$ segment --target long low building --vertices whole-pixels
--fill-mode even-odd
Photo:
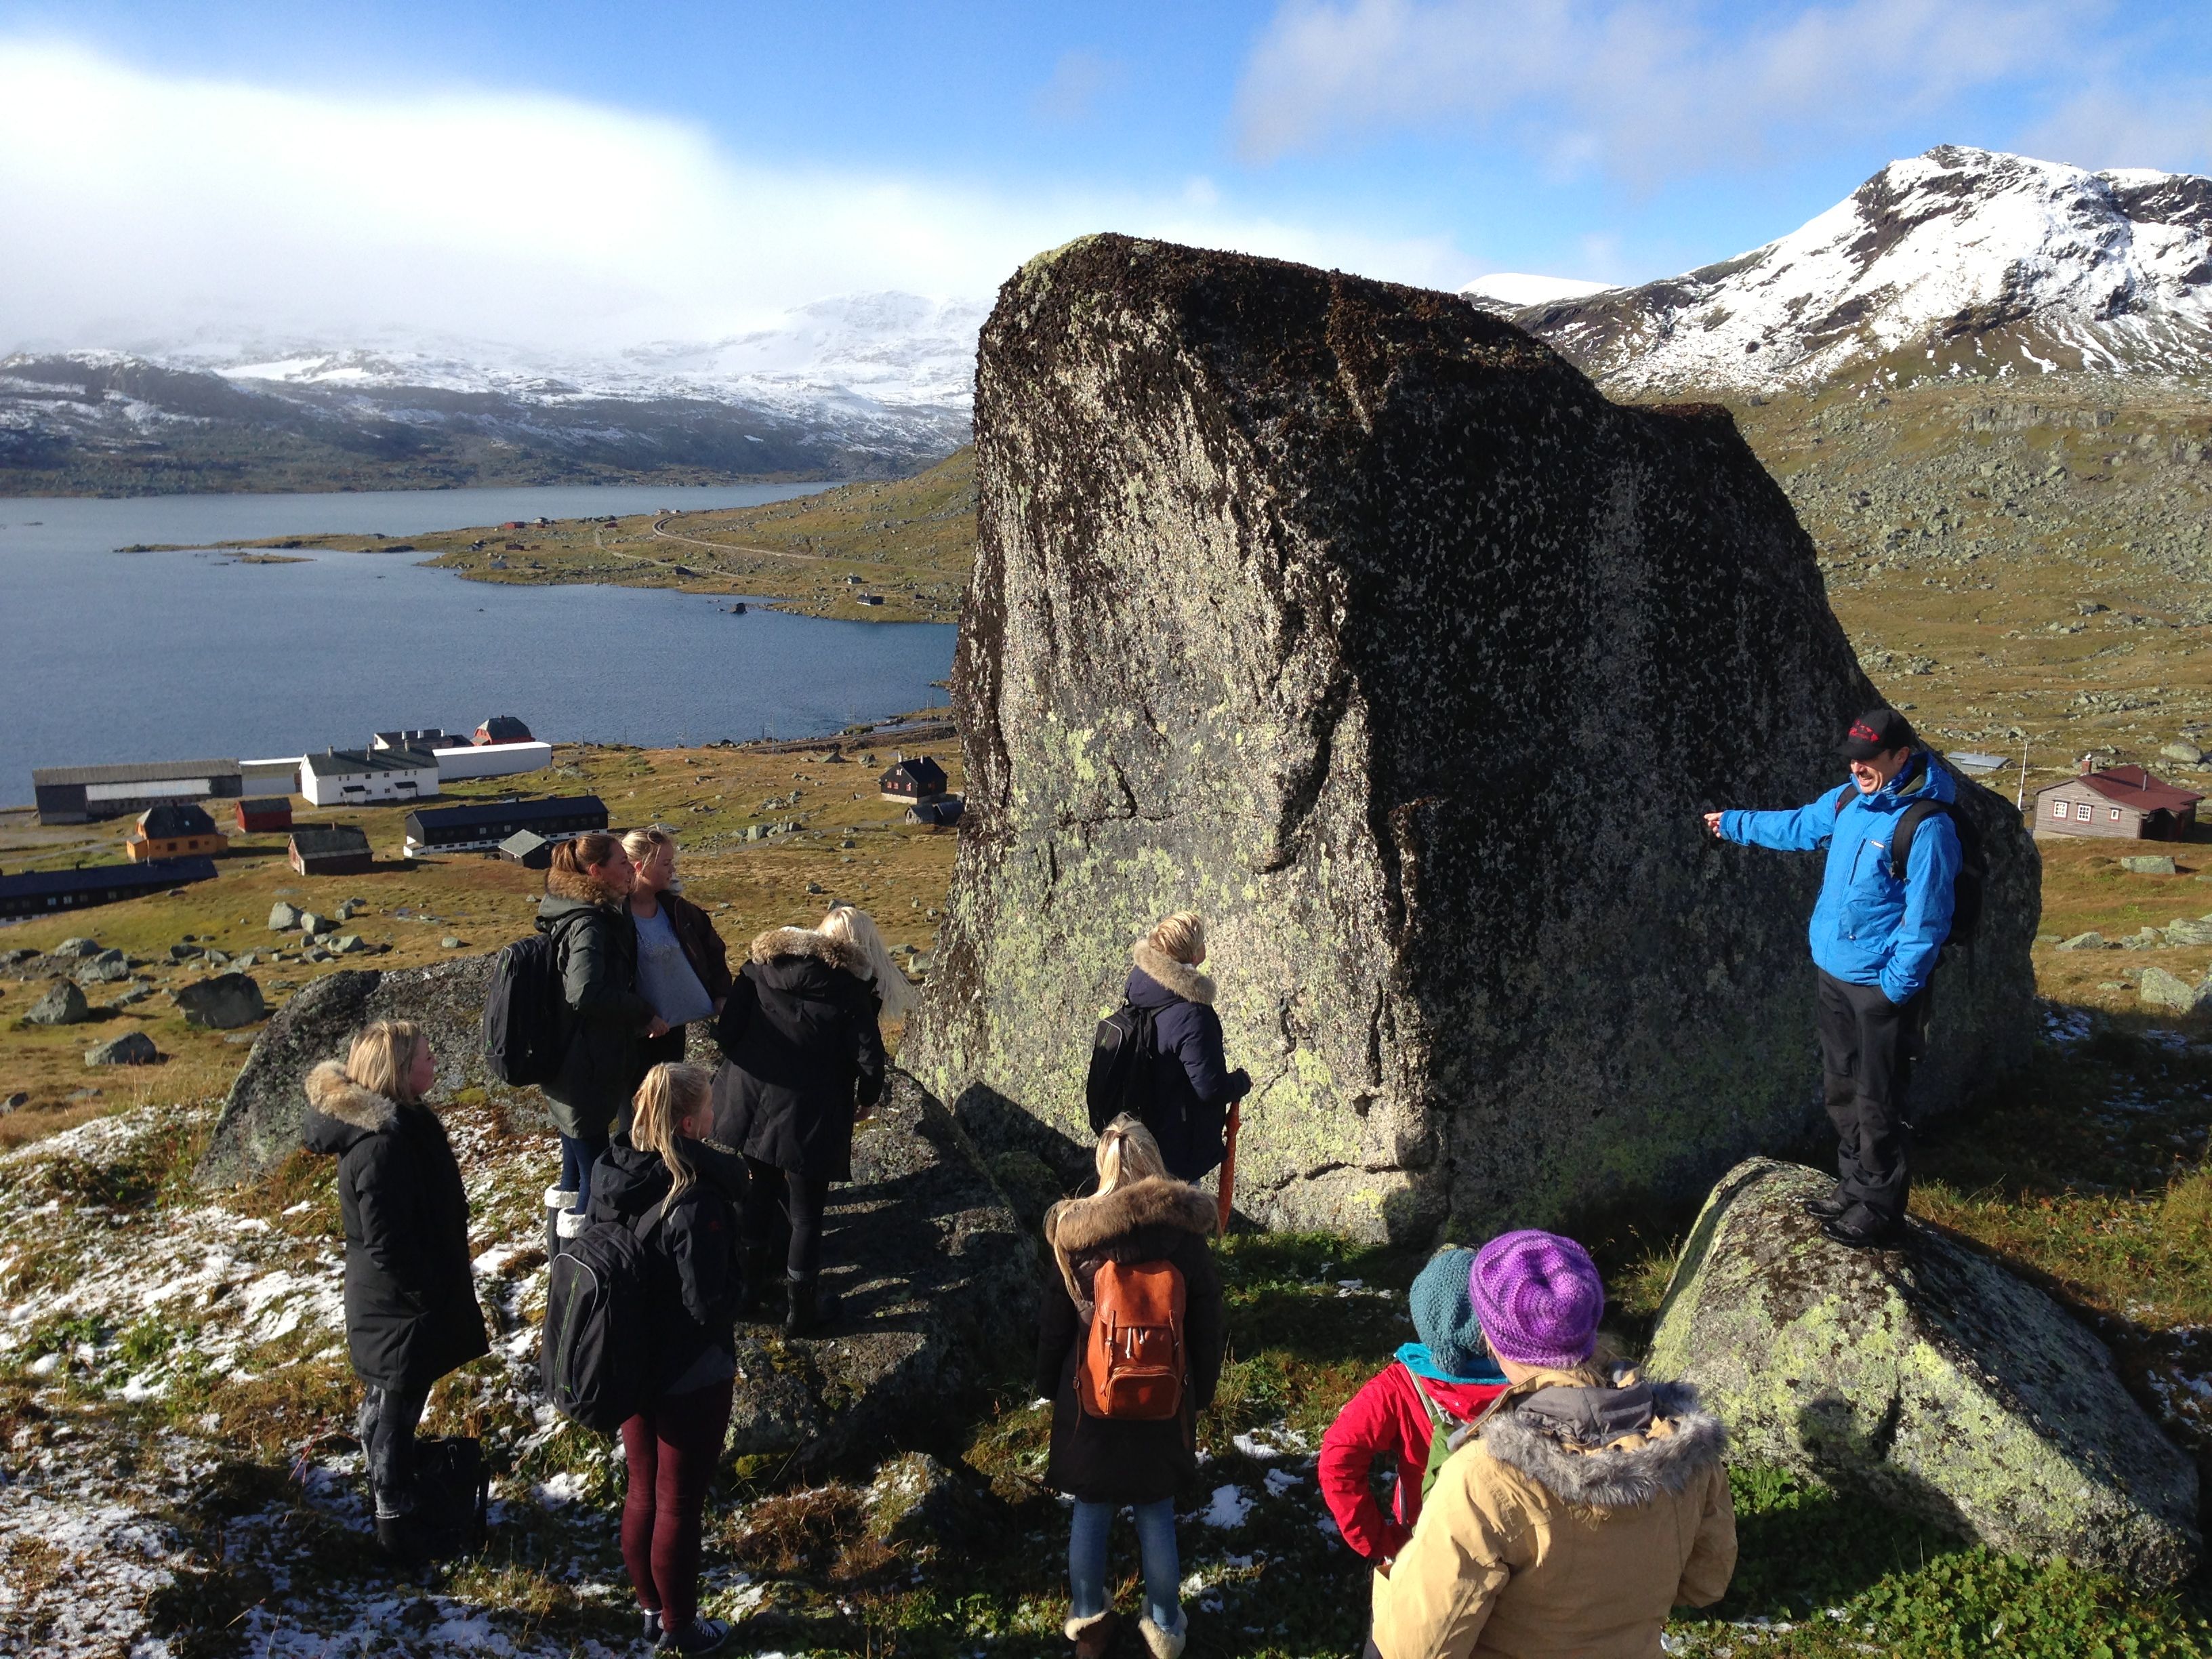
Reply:
[[[514,800],[419,810],[407,815],[404,849],[409,857],[427,854],[495,850],[516,832],[526,830],[551,842],[607,829],[610,816],[603,801],[594,794],[531,800]]]
[[[357,751],[328,750],[306,755],[300,764],[301,793],[317,806],[343,806],[400,802],[435,796],[441,792],[438,763],[428,751],[399,749]]]
[[[552,747],[548,742],[531,741],[482,744],[440,745],[432,749],[441,781],[524,774],[546,769],[552,764]]]
[[[41,823],[79,823],[133,815],[165,802],[239,798],[242,792],[240,763],[232,758],[33,769],[35,806]]]
[[[214,878],[218,872],[211,858],[199,857],[127,864],[105,865],[0,877],[0,917],[22,918],[48,915],[140,896],[185,884]]]

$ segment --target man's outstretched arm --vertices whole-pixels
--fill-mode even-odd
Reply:
[[[1856,787],[1848,781],[1799,809],[1761,811],[1731,810],[1705,814],[1708,830],[1723,840],[1778,850],[1811,851],[1825,847],[1832,838],[1840,799]]]

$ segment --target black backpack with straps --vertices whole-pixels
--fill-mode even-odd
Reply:
[[[1155,1011],[1126,1003],[1097,1024],[1086,1083],[1086,1102],[1092,1133],[1100,1133],[1117,1115],[1127,1115],[1144,1121],[1152,1103],[1152,1060],[1156,1054]]]
[[[658,1353],[652,1319],[654,1265],[650,1242],[665,1218],[665,1200],[632,1220],[593,1220],[550,1261],[541,1340],[541,1383],[546,1397],[562,1415],[587,1430],[610,1435],[650,1401]]]
[[[1910,804],[1900,815],[1891,838],[1887,863],[1891,879],[1902,883],[1906,878],[1911,847],[1919,826],[1929,817],[1940,815],[1950,820],[1960,846],[1960,865],[1954,883],[1954,910],[1945,944],[1971,946],[1978,937],[1988,874],[1987,854],[1978,832],[1955,803],[1923,799]],[[1838,798],[1835,811],[1838,817],[1854,795],[1849,785]]]

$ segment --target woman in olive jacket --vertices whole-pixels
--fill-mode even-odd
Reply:
[[[1103,1132],[1094,1158],[1101,1183],[1095,1196],[1062,1200],[1048,1212],[1043,1228],[1056,1274],[1042,1295],[1035,1382],[1036,1394],[1054,1401],[1046,1485],[1075,1499],[1068,1553],[1073,1606],[1064,1630],[1081,1659],[1094,1659],[1111,1649],[1116,1620],[1108,1600],[1107,1542],[1113,1514],[1123,1504],[1133,1509],[1143,1565],[1146,1607],[1139,1630],[1153,1659],[1176,1659],[1184,1646],[1187,1623],[1179,1605],[1174,1498],[1180,1482],[1196,1468],[1195,1417],[1212,1404],[1225,1346],[1225,1303],[1208,1243],[1217,1231],[1213,1198],[1170,1175],[1152,1134],[1133,1118],[1123,1115]],[[1079,1403],[1076,1378],[1091,1319],[1097,1273],[1109,1260],[1126,1266],[1166,1260],[1184,1279],[1187,1376],[1177,1416],[1156,1421],[1092,1417]]]
[[[636,939],[626,905],[635,872],[619,840],[595,832],[562,842],[554,850],[535,927],[554,941],[571,1030],[565,1054],[555,1077],[543,1086],[563,1150],[560,1191],[576,1194],[571,1208],[580,1219],[588,1207],[590,1170],[616,1128],[626,1124],[630,1101],[645,1072],[643,1042],[665,1036],[668,1029],[638,989]]]
[[[791,1231],[785,1271],[785,1329],[795,1335],[835,1317],[831,1299],[818,1291],[821,1225],[829,1183],[851,1180],[851,1148],[858,1108],[872,1106],[883,1091],[886,1065],[876,996],[861,976],[866,970],[850,947],[818,932],[785,927],[757,936],[716,1029],[729,1066],[717,1085],[722,1098],[717,1127],[744,1156],[751,1178],[744,1242],[747,1313],[750,1314],[770,1275],[778,1199]]]
[[[354,1041],[346,1064],[326,1060],[309,1073],[301,1139],[306,1151],[338,1158],[337,1184],[345,1240],[343,1308],[351,1364],[367,1389],[357,1426],[368,1459],[380,1540],[402,1557],[416,1553],[409,1519],[417,1503],[414,1432],[435,1380],[489,1351],[484,1326],[472,1284],[467,1200],[458,1164],[441,1123],[421,1099],[434,1079],[434,1058],[422,1029],[410,1022],[381,1021],[367,1027]]]

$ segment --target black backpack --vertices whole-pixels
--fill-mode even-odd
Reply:
[[[560,1068],[570,1033],[557,946],[550,936],[534,933],[504,947],[496,958],[482,1018],[481,1041],[487,1069],[495,1079],[512,1085],[541,1085],[553,1079]]]
[[[416,1521],[426,1554],[433,1560],[445,1560],[479,1554],[486,1546],[489,1473],[478,1441],[471,1437],[426,1437],[416,1441],[417,1476]]]
[[[653,1322],[654,1266],[647,1241],[662,1219],[663,1205],[657,1205],[633,1222],[593,1220],[551,1261],[541,1341],[541,1381],[545,1397],[562,1414],[587,1430],[611,1434],[649,1401],[657,1352]]]
[[[1125,1114],[1143,1121],[1152,1104],[1152,1061],[1156,1053],[1154,1030],[1155,1011],[1124,1003],[1115,1012],[1097,1023],[1085,1087],[1090,1124],[1094,1134],[1101,1133],[1116,1116]]]
[[[1929,817],[1940,814],[1950,820],[1961,846],[1960,866],[1954,879],[1953,918],[1944,945],[1972,945],[1978,935],[1988,875],[1987,853],[1979,834],[1956,804],[1925,799],[1912,803],[1901,813],[1890,842],[1888,866],[1891,878],[1902,884],[1906,877],[1911,845],[1919,825]],[[1849,787],[1838,798],[1835,811],[1838,817],[1854,795]]]

